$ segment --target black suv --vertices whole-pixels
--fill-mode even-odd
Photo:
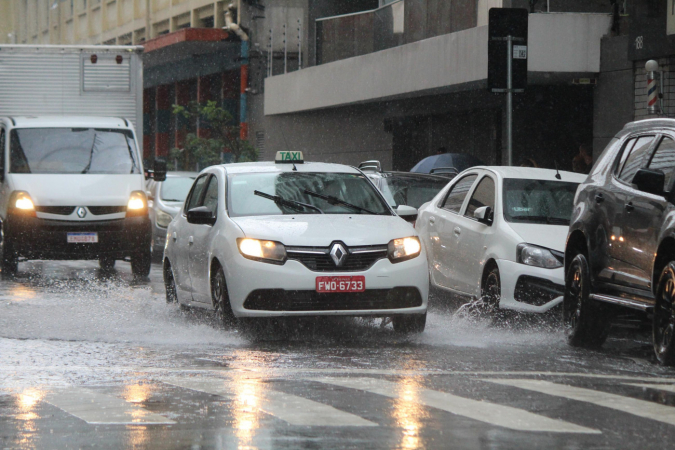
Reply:
[[[652,318],[654,351],[660,363],[672,365],[675,361],[675,192],[672,185],[675,178],[675,119],[648,119],[627,124],[612,140],[603,152],[586,180],[578,187],[565,253],[565,292],[563,304],[563,316],[568,342],[573,346],[594,347],[603,345],[612,322],[621,311],[628,312],[626,308],[641,312],[637,316]]]

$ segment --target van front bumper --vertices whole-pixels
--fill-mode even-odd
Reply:
[[[150,248],[152,240],[151,224],[147,215],[143,216],[101,221],[75,221],[46,219],[42,218],[10,215],[2,224],[5,250],[11,250],[18,257],[30,259],[47,259],[64,260],[97,259],[101,257],[110,257],[116,259],[123,259],[140,250]],[[97,233],[98,243],[68,243],[68,233],[85,233]]]

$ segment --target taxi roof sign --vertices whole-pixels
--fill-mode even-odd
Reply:
[[[279,151],[276,153],[275,162],[278,163],[303,163],[304,161],[303,153],[300,151]]]

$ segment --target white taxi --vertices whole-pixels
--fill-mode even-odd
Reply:
[[[421,332],[425,328],[429,281],[426,255],[414,230],[400,215],[416,214],[415,208],[401,207],[395,212],[364,174],[357,169],[345,165],[303,162],[302,152],[278,152],[276,162],[239,163],[213,166],[204,170],[195,181],[181,211],[169,225],[163,262],[167,301],[213,309],[228,323],[263,317],[335,315],[391,317],[394,329],[401,332]]]

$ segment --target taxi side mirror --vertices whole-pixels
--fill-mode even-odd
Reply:
[[[188,223],[195,224],[199,224],[212,225],[216,223],[216,218],[212,211],[208,208],[204,206],[201,206],[188,210],[187,215],[187,219]]]
[[[493,222],[493,209],[489,206],[478,207],[474,212],[473,217],[479,222],[489,226],[491,226]]]
[[[417,218],[418,214],[418,210],[413,207],[405,205],[399,205],[396,209],[396,214],[408,222],[415,222]]]

